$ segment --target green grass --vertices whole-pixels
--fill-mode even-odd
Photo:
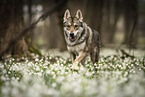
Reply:
[[[73,71],[72,68],[72,63],[71,63],[69,58],[57,57],[52,57],[47,55],[41,58],[37,57],[33,60],[29,60],[26,58],[20,58],[18,63],[18,60],[13,58],[9,58],[6,60],[0,63],[0,97],[145,97],[145,57],[139,57],[133,58],[127,57],[124,55],[118,55],[116,54],[114,55],[101,56],[101,57],[98,64],[95,64],[96,71],[94,70],[94,66],[91,62],[89,58],[87,60],[84,67],[80,63],[79,66],[79,70],[77,71]]]

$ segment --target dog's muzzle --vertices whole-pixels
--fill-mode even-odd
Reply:
[[[76,35],[75,37],[73,32],[71,32],[70,35],[70,39],[71,41],[75,41],[76,37]]]

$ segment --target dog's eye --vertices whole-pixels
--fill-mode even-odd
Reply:
[[[70,25],[65,26],[67,27],[68,30],[70,27]]]
[[[75,29],[76,28],[80,27],[78,25],[74,25]]]

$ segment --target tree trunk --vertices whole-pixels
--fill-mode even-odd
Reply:
[[[124,5],[125,5],[124,9],[125,7],[124,11],[125,25],[125,33],[124,42],[122,42],[128,45],[128,46],[133,48],[136,47],[137,41],[137,33],[133,33],[135,30],[135,28],[137,20],[137,12],[138,14],[137,9],[137,0],[124,0]]]
[[[121,13],[120,6],[121,6],[120,3],[122,3],[118,0],[113,1],[111,0],[105,0],[104,3],[103,14],[103,18],[102,31],[103,41],[105,44],[109,43],[113,43],[116,29],[117,23]]]
[[[121,2],[119,0],[115,0],[117,1],[114,1],[113,6],[112,4],[113,8],[112,11],[113,9],[113,14],[112,12],[113,16],[111,19],[112,19],[110,22],[110,27],[111,25],[110,30],[110,32],[108,41],[109,43],[113,43],[116,29],[118,20],[119,20],[122,9],[121,11]],[[111,23],[111,21],[112,21],[112,22]]]
[[[62,50],[66,50],[66,44],[64,36],[63,25],[63,18],[64,14],[61,13],[64,13],[67,8],[68,8],[66,4],[62,6],[60,7],[62,8],[59,8],[55,11],[58,11],[56,13],[58,21],[57,22],[59,27],[60,33],[61,31],[60,35],[61,39],[61,45],[59,45],[60,49]],[[55,0],[56,3],[63,1],[61,0]],[[67,0],[62,0],[65,2],[67,2]],[[60,43],[59,42],[59,44],[60,44]]]
[[[23,25],[24,25],[23,20],[23,9],[22,11],[23,4],[23,0],[1,0],[0,9],[1,9],[0,11],[0,15],[1,19],[0,24],[0,52],[1,54],[7,47],[9,42],[13,39],[14,39],[17,34],[22,31]],[[17,56],[21,55],[26,54],[25,52],[29,51],[27,50],[27,46],[23,37],[22,39],[18,40],[12,47],[5,55],[11,54],[12,55],[19,55]]]
[[[102,30],[102,38],[103,36],[102,40],[103,44],[105,44],[109,42],[108,39],[110,35],[110,18],[111,14],[110,16],[111,12],[111,6],[110,6],[112,2],[108,0],[105,0],[104,3],[103,13],[103,17]]]
[[[57,8],[56,7],[56,12],[50,16],[49,21],[50,19],[50,24],[48,29],[47,38],[48,39],[47,46],[49,48],[57,48],[61,50],[66,50],[66,46],[64,38],[63,29],[63,13],[65,12],[66,8],[66,4],[67,0],[53,0],[55,1],[51,2],[50,1],[51,5],[57,4],[61,2],[64,2],[63,5],[62,5]]]

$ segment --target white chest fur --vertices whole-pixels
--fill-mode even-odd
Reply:
[[[81,51],[83,51],[86,45],[86,41],[84,41],[84,42],[75,46],[67,46],[68,51],[70,52],[74,52],[79,53]]]

